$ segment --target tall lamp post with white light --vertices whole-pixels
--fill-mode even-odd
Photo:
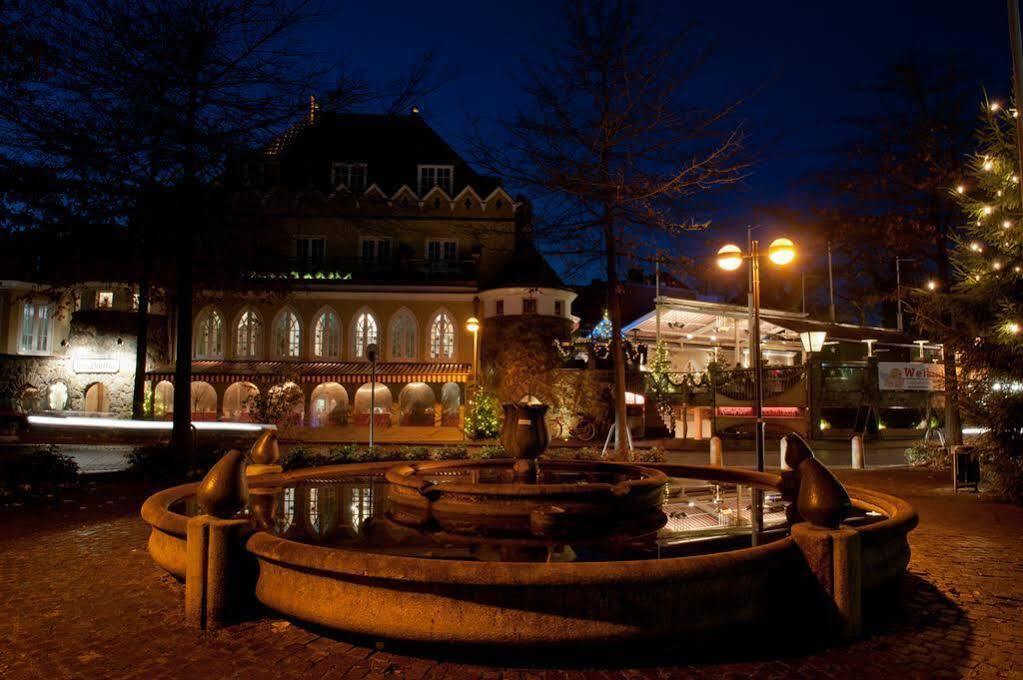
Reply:
[[[752,325],[750,331],[750,347],[753,360],[754,386],[754,404],[756,459],[756,470],[764,471],[765,453],[765,436],[763,410],[763,391],[761,343],[760,334],[760,256],[758,240],[749,239],[749,253],[743,253],[739,247],[733,244],[724,245],[717,253],[717,262],[719,267],[727,271],[733,271],[742,266],[744,259],[750,262],[750,272],[751,292],[750,301]],[[778,238],[769,245],[768,258],[777,265],[787,265],[795,259],[796,252],[793,242],[786,238]],[[752,497],[752,540],[754,545],[758,545],[763,528],[763,490],[754,487]]]
[[[479,381],[478,358],[478,334],[480,327],[480,322],[476,317],[472,316],[467,319],[466,324],[466,328],[473,336],[473,384],[477,386]]]

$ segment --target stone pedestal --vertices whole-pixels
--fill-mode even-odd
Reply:
[[[207,515],[200,515],[188,519],[186,538],[185,614],[187,624],[198,629],[216,628],[237,619],[251,605],[253,593],[250,581],[252,571],[251,558],[243,549],[243,542],[250,531],[250,522],[244,519],[222,519]]]
[[[851,638],[859,635],[862,628],[862,578],[860,536],[856,530],[845,527],[834,529],[816,526],[805,522],[794,525],[791,530],[792,537],[802,552],[810,570],[830,600],[837,630],[842,637]]]

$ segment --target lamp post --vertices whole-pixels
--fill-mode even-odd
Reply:
[[[478,384],[479,379],[478,362],[478,332],[480,328],[480,321],[474,316],[468,318],[466,322],[466,329],[473,334],[473,382],[474,386]]]
[[[373,448],[375,439],[375,405],[376,373],[377,349],[376,343],[371,343],[367,345],[366,351],[367,357],[371,364],[371,396],[369,430],[369,447]]]
[[[753,360],[754,378],[754,401],[756,464],[757,471],[764,471],[765,449],[765,437],[763,411],[763,395],[762,364],[760,330],[760,257],[758,240],[750,239],[748,253],[744,254],[739,247],[732,244],[725,245],[718,251],[717,258],[718,266],[727,271],[733,271],[741,266],[743,261],[748,259],[750,263],[750,280],[751,284],[750,313],[752,320],[750,347]],[[793,242],[786,238],[778,238],[770,244],[768,258],[777,265],[785,265],[793,261],[796,253]],[[752,497],[752,541],[754,545],[759,544],[759,536],[763,529],[763,490],[754,487]]]

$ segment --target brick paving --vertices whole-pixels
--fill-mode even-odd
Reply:
[[[182,587],[150,562],[145,549],[146,528],[136,514],[142,491],[136,488],[101,489],[50,509],[0,513],[0,678],[322,678],[610,678],[743,677],[766,678],[870,677],[899,678],[1023,678],[1023,509],[983,501],[970,494],[951,495],[946,476],[919,470],[841,471],[846,481],[903,495],[916,505],[922,520],[911,538],[913,557],[902,589],[904,605],[885,621],[872,621],[866,637],[851,644],[807,651],[755,644],[749,634],[695,659],[662,647],[660,655],[646,656],[626,647],[612,651],[597,665],[586,659],[562,660],[558,669],[543,668],[541,660],[524,667],[522,658],[470,658],[450,652],[397,650],[328,634],[270,615],[213,633],[197,633],[183,626]]]

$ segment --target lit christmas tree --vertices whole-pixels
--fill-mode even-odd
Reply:
[[[971,423],[988,429],[977,441],[982,450],[984,465],[1001,493],[1019,502],[1023,499],[1023,331],[1023,213],[1020,208],[1020,173],[1016,143],[1016,110],[986,101],[978,141],[978,152],[967,163],[961,183],[950,189],[959,201],[966,221],[949,256],[958,280],[951,282],[951,290],[942,291],[948,282],[930,282],[920,301],[920,324],[940,336],[946,352],[953,351],[959,364],[961,407]]]
[[[487,390],[480,390],[471,404],[465,417],[465,430],[468,436],[473,439],[489,439],[497,436],[501,428],[500,414],[501,410],[497,397],[491,392]]]

